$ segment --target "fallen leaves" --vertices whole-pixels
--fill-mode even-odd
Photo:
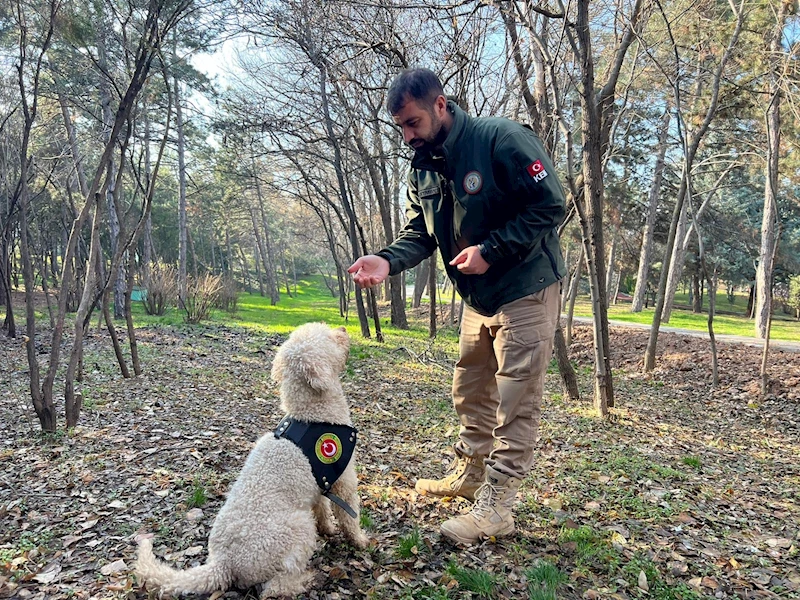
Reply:
[[[470,506],[462,499],[420,497],[413,489],[417,477],[439,476],[446,468],[458,429],[449,398],[450,379],[439,366],[416,362],[405,352],[380,351],[369,345],[366,357],[350,359],[359,379],[344,378],[360,434],[358,454],[362,506],[370,521],[371,549],[359,553],[343,544],[341,536],[322,538],[311,565],[316,577],[308,597],[316,600],[377,595],[400,599],[434,586],[456,597],[467,593],[446,572],[449,562],[501,576],[501,598],[526,598],[525,570],[538,559],[547,559],[569,577],[558,598],[606,598],[656,597],[659,586],[685,584],[704,597],[767,597],[776,590],[800,593],[798,566],[800,425],[796,381],[800,381],[800,355],[772,353],[773,395],[757,398],[758,349],[720,345],[721,387],[709,386],[707,342],[662,333],[659,346],[664,359],[655,372],[642,376],[639,367],[645,332],[611,330],[617,405],[612,422],[596,421],[590,408],[591,376],[581,379],[586,399],[570,404],[554,397],[560,386],[556,374],[548,375],[548,397],[543,405],[542,440],[517,508],[518,534],[463,550],[448,545],[438,533],[439,523]],[[145,376],[128,381],[117,377],[105,340],[95,332],[88,337],[87,355],[102,368],[85,376],[85,398],[102,398],[102,403],[87,405],[75,433],[43,440],[28,403],[24,352],[0,340],[0,364],[12,366],[0,385],[0,584],[0,597],[67,599],[145,598],[130,573],[139,539],[152,536],[157,553],[179,569],[205,562],[210,526],[253,441],[280,419],[277,391],[268,377],[271,354],[281,339],[217,327],[209,337],[183,329],[141,330],[140,345],[147,359]],[[572,358],[584,369],[592,364],[591,331],[577,326]],[[609,560],[588,560],[579,534],[591,530],[598,548],[613,555],[620,568],[612,568]],[[400,540],[417,527],[421,537],[404,560],[396,555]],[[210,493],[201,508],[186,503],[196,481]],[[452,347],[435,348],[437,365],[454,359]],[[252,592],[234,590],[211,598],[246,598]],[[655,571],[637,566],[646,560]]]

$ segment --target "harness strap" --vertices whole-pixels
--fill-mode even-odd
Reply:
[[[276,439],[284,438],[298,446],[309,461],[316,483],[324,495],[343,509],[353,518],[357,516],[354,510],[342,499],[332,493],[332,487],[346,469],[352,457],[356,444],[357,430],[351,426],[299,421],[290,416],[285,416],[274,431]]]

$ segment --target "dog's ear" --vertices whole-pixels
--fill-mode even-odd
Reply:
[[[324,391],[331,387],[333,381],[338,379],[330,362],[324,359],[324,354],[319,353],[319,348],[298,349],[294,348],[287,351],[286,347],[281,347],[276,354],[272,364],[271,375],[273,381],[279,384],[289,380],[294,381],[300,380],[313,389],[319,391]]]
[[[349,347],[350,340],[349,339],[346,328],[342,326],[331,330],[331,335],[337,344],[347,346]]]
[[[276,354],[273,360],[271,371],[271,377],[274,382],[278,383],[282,382],[284,369],[283,353],[279,350]]]
[[[310,360],[302,360],[301,372],[310,387],[317,391],[324,391],[330,388],[333,381],[339,381],[330,364],[326,361],[319,362]]]

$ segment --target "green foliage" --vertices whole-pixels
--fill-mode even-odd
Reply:
[[[407,591],[401,596],[401,600],[449,600],[451,597],[447,589],[437,586],[427,586],[420,589]]]
[[[583,526],[576,528],[562,527],[558,538],[561,543],[575,543],[577,552],[580,558],[590,559],[603,553],[606,545],[602,537],[589,526]]]
[[[367,530],[373,530],[375,525],[374,519],[368,509],[362,507],[361,512],[360,510],[359,520],[361,528]]]
[[[14,543],[0,549],[0,573],[7,573],[11,575],[11,579],[15,581],[23,579],[26,575],[26,571],[12,567],[15,560],[28,554],[35,550],[41,552],[42,548],[47,546],[54,537],[53,531],[32,532],[25,530],[16,539]]]
[[[450,562],[447,567],[447,573],[458,582],[460,589],[471,592],[481,598],[494,598],[497,593],[499,575],[476,569],[472,569],[459,566],[454,562]]]
[[[567,576],[551,563],[543,560],[538,560],[534,565],[525,571],[525,575],[528,580],[529,600],[556,600],[557,596],[556,593],[559,586],[567,581]]]
[[[686,456],[682,458],[682,462],[688,466],[692,467],[698,470],[701,468],[701,462],[699,457],[693,456]]]
[[[206,487],[203,483],[196,479],[190,491],[186,503],[189,508],[197,508],[201,507],[207,503],[208,499]]]
[[[656,600],[699,600],[702,596],[682,582],[672,586],[664,580],[653,561],[638,553],[634,558],[624,565],[621,570],[625,580],[629,583],[629,589],[634,590],[635,596],[643,598],[650,598]],[[646,576],[648,591],[643,590],[638,585],[641,572]]]
[[[418,528],[415,527],[410,533],[399,538],[399,544],[397,550],[397,555],[403,559],[409,559],[418,554],[424,548],[421,533]]]

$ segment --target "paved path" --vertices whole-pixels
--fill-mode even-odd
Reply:
[[[721,334],[715,334],[716,341],[722,343],[737,343],[759,348],[763,348],[763,340],[752,337]],[[780,350],[800,353],[800,340],[796,341],[791,341],[770,339],[770,350]],[[708,339],[708,331],[702,331],[690,330],[662,325],[659,329],[660,332],[670,332],[678,334],[704,338]],[[646,324],[622,321],[609,320],[609,325],[613,327],[626,327],[650,330],[650,324]],[[592,317],[580,317],[574,316],[573,321],[581,323],[592,323]],[[566,314],[561,316],[566,318]]]

